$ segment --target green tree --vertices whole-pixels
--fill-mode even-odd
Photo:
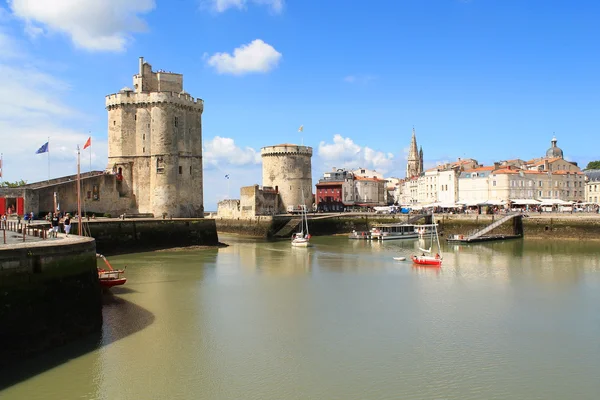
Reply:
[[[10,182],[4,181],[0,182],[0,187],[11,188],[22,186],[27,184],[27,181],[21,180],[20,181]]]
[[[590,161],[586,167],[586,169],[600,169],[600,160],[596,161]]]

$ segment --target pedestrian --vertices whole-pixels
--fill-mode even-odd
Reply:
[[[59,226],[59,219],[57,213],[53,213],[52,220],[51,219],[52,232],[52,236],[56,238],[57,236],[58,238]]]
[[[66,213],[64,221],[64,230],[67,238],[69,234],[71,226],[71,222],[69,213]]]

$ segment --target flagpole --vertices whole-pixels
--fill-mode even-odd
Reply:
[[[48,145],[47,149],[48,157],[47,155],[48,159],[48,183],[50,179],[50,165],[49,148],[49,136],[48,138],[48,143],[47,141]]]
[[[92,170],[92,143],[90,139],[90,148],[89,152],[90,160],[90,174]],[[91,139],[91,131],[89,131],[89,136],[90,134],[89,138]]]
[[[81,195],[80,190],[81,192],[80,181],[80,149],[78,144],[77,149],[77,205],[78,227],[78,235],[81,236],[82,229],[81,216]]]

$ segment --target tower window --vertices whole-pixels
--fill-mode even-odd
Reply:
[[[190,166],[189,168],[190,172],[190,176],[192,173],[192,166]]]
[[[137,120],[137,115],[134,115],[134,120]]]
[[[145,147],[143,147],[142,151],[143,149],[143,153],[145,153]]]
[[[182,174],[182,166],[179,166],[179,174]]]
[[[114,120],[113,123],[113,125],[116,125],[116,120]]]
[[[158,157],[156,163],[156,172],[160,174],[164,173],[164,161],[162,157]]]
[[[178,117],[174,117],[174,126],[177,127],[178,127]]]
[[[147,139],[146,138],[146,136],[144,133],[143,135],[143,140]]]

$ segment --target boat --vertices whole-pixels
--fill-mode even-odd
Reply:
[[[406,259],[406,257],[394,257],[392,258],[396,261],[405,261]]]
[[[126,278],[121,276],[126,270],[115,270],[104,256],[100,254],[96,254],[96,257],[102,259],[105,263],[108,269],[98,268],[98,276],[100,284],[103,288],[109,288],[125,284],[127,280]]]
[[[413,262],[419,265],[435,267],[440,267],[444,258],[441,254],[441,248],[439,240],[439,236],[437,227],[432,214],[432,224],[420,225],[420,227],[427,228],[430,233],[429,236],[431,240],[429,249],[419,248],[422,254],[420,255],[414,255],[411,257]],[[437,252],[434,254],[432,254],[432,249],[434,245],[434,241],[437,246]]]
[[[386,224],[377,224],[373,226],[370,232],[370,238],[373,240],[383,240],[406,239],[412,239],[420,237],[418,233],[414,224],[396,223],[390,223]],[[426,229],[431,230],[430,227]]]
[[[292,235],[291,242],[292,247],[310,247],[310,240],[311,236],[308,230],[308,223],[306,206],[304,205],[302,208],[302,215],[300,227],[300,230]]]
[[[349,235],[349,239],[368,240],[372,239],[371,238],[371,232],[369,231],[359,231],[353,230],[351,234]]]

